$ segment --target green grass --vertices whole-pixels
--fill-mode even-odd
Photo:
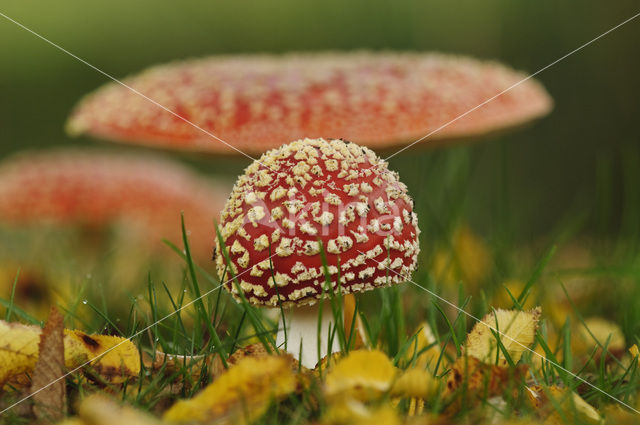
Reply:
[[[575,335],[581,328],[595,337],[587,325],[587,317],[604,317],[619,324],[629,346],[638,342],[640,334],[640,275],[639,232],[630,217],[639,209],[633,189],[635,174],[626,171],[628,189],[623,222],[614,237],[586,237],[593,222],[601,229],[610,212],[598,205],[577,215],[562,217],[551,233],[527,243],[516,244],[517,217],[510,213],[509,189],[501,190],[500,216],[508,228],[485,236],[492,261],[483,280],[472,284],[459,276],[452,283],[432,269],[437,249],[454,249],[450,238],[459,224],[471,221],[466,190],[469,186],[470,152],[462,150],[429,158],[430,167],[407,172],[408,179],[439,180],[439,184],[426,184],[425,190],[415,193],[416,210],[420,215],[422,251],[413,281],[479,318],[499,307],[521,309],[529,302],[543,307],[542,322],[533,348],[543,352],[550,361],[542,363],[533,353],[525,353],[520,363],[529,366],[525,383],[546,386],[559,385],[576,390],[586,401],[599,409],[614,403],[603,391],[635,406],[639,382],[636,362],[600,355],[609,350],[611,339],[597,341],[588,352],[576,352]],[[300,347],[275,347],[276,324],[241,296],[240,303],[233,300],[221,284],[221,280],[239,284],[229,269],[219,280],[210,263],[195,263],[185,232],[181,244],[166,243],[173,252],[172,261],[144,257],[138,270],[130,273],[133,283],[115,280],[113,270],[121,261],[118,237],[108,233],[105,249],[77,253],[83,238],[73,230],[29,230],[1,229],[0,237],[14,248],[12,252],[0,247],[0,257],[14,265],[4,299],[0,299],[5,319],[41,325],[47,311],[22,304],[21,281],[38,263],[48,283],[64,276],[63,284],[72,288],[72,296],[60,304],[68,327],[79,327],[86,331],[131,336],[141,351],[153,358],[157,351],[188,356],[216,357],[226,366],[228,356],[249,342],[261,342],[270,353],[284,348],[295,353]],[[442,349],[433,367],[433,375],[445,380],[452,360],[463,354],[465,338],[475,321],[410,283],[369,292],[358,297],[356,311],[370,344],[386,352],[398,368],[413,366],[418,353],[406,358],[415,345],[419,323],[430,324]],[[121,388],[111,388],[126,402],[151,412],[161,412],[172,400],[192,396],[212,380],[207,366],[200,371],[196,357],[172,372],[143,368],[139,379]],[[488,397],[475,404],[463,387],[459,395],[461,403],[454,419],[466,419],[497,412],[506,417],[536,413],[526,406],[523,382],[514,378],[505,388],[503,405]],[[320,418],[327,403],[318,398],[319,390],[314,386],[272,408],[260,423],[305,423]],[[348,340],[344,331],[341,293],[328,286],[324,288],[331,301],[329,310],[321,313],[332,315],[337,326],[327,330],[329,339],[336,339],[344,353],[353,348],[353,338]],[[68,380],[70,401],[91,390],[92,386],[75,375]],[[439,396],[426,401],[425,411],[441,415],[453,404]],[[600,199],[609,199],[606,160],[597,171],[602,182],[596,186]],[[572,263],[571,250],[577,247],[589,253],[589,263]],[[508,290],[503,283],[513,277],[524,283],[517,291]],[[553,312],[563,307],[567,317],[560,323],[554,323]],[[579,375],[602,391],[584,384],[562,368]],[[168,395],[167,390],[177,381],[183,382],[178,392]],[[631,153],[626,168],[637,166],[637,154]],[[469,260],[453,255],[452,268]],[[501,293],[507,304],[496,305],[496,295]],[[397,407],[405,413],[409,409],[405,401]],[[20,418],[13,415],[7,421],[20,424]],[[228,258],[227,248],[221,243],[222,255]],[[506,354],[497,333],[497,345]],[[34,250],[33,233],[38,234]]]

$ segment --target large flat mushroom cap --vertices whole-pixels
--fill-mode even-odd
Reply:
[[[388,170],[386,162],[381,160],[369,149],[342,140],[304,139],[287,144],[266,153],[246,169],[239,178],[221,215],[220,232],[230,259],[228,264],[219,243],[216,250],[217,269],[228,290],[238,298],[240,290],[252,304],[275,307],[281,304],[287,306],[315,303],[323,294],[325,275],[321,250],[324,246],[329,279],[335,292],[339,287],[343,294],[356,293],[403,282],[415,269],[419,251],[417,217],[413,210],[413,203],[397,173]],[[238,287],[230,279],[232,273],[225,274],[229,269],[237,276]]]
[[[249,154],[260,153],[292,140],[308,137],[340,137],[374,148],[385,148],[405,145],[434,131],[504,91],[501,95],[431,135],[428,139],[445,139],[476,136],[522,124],[547,114],[553,105],[550,97],[540,84],[522,74],[497,63],[434,53],[377,53],[360,52],[271,55],[222,56],[171,63],[154,67],[123,81],[140,94],[116,83],[109,83],[84,99],[69,118],[68,129],[72,134],[87,134],[101,138],[165,148],[233,154],[234,150],[205,132],[213,134],[238,149]],[[180,116],[174,115],[148,100],[149,98]]]
[[[56,225],[65,224],[90,226],[96,228],[103,227],[116,222],[134,226],[137,230],[141,230],[148,240],[160,245],[163,237],[175,242],[181,242],[180,213],[184,212],[187,230],[196,247],[194,251],[205,250],[203,257],[209,256],[212,248],[211,239],[214,234],[213,219],[219,215],[227,196],[227,185],[199,177],[188,168],[168,160],[152,157],[110,153],[96,150],[60,149],[46,152],[23,152],[0,163],[0,223],[23,225],[47,223]]]

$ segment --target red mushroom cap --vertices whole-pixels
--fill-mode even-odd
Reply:
[[[507,89],[505,93],[433,134],[429,139],[444,139],[479,135],[524,123],[548,113],[553,103],[542,86],[532,79],[520,82],[527,76],[494,62],[483,62],[468,58],[430,53],[386,53],[352,52],[249,56],[223,56],[161,65],[125,80],[126,84],[201,128],[246,153],[261,153],[288,141],[306,137],[338,136],[375,148],[405,145],[435,130]],[[76,108],[67,125],[72,134],[88,134],[107,139],[178,149],[235,154],[231,148],[118,83],[110,83],[89,96]]]
[[[102,152],[66,149],[42,153],[23,153],[0,164],[0,221],[25,224],[34,223],[82,224],[97,227],[104,226],[116,221],[122,221],[135,226],[156,242],[166,237],[178,243],[181,239],[180,212],[184,210],[186,226],[194,240],[194,251],[203,249],[210,255],[211,238],[214,234],[213,219],[219,214],[226,199],[226,186],[208,181],[197,176],[188,169],[168,160]]]
[[[277,307],[279,299],[285,305],[312,303],[321,296],[325,280],[319,242],[324,246],[332,284],[336,291],[339,273],[343,294],[364,291],[403,281],[398,272],[406,279],[415,268],[419,251],[417,219],[405,185],[399,181],[398,174],[387,169],[387,163],[381,160],[370,149],[340,140],[307,139],[296,141],[268,152],[247,168],[239,178],[222,213],[220,223],[221,233],[241,289],[250,303]],[[218,243],[216,261],[219,274],[224,273],[226,261]],[[237,297],[236,286],[229,282],[225,286]],[[389,273],[386,266],[397,272]],[[269,252],[273,255],[270,265]]]

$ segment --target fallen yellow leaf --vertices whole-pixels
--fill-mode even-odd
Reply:
[[[399,397],[408,398],[428,399],[436,394],[440,383],[428,370],[417,368],[409,368],[401,373],[399,377],[394,381],[391,390],[391,395]]]
[[[519,361],[523,353],[533,343],[542,309],[538,307],[529,311],[507,310],[498,310],[485,316],[481,322],[477,323],[468,335],[465,345],[465,353],[482,361],[489,364],[495,364],[497,359],[497,365],[507,366],[508,362],[503,352],[498,347],[498,338],[514,363]],[[494,331],[498,331],[496,336]]]
[[[395,410],[392,406],[386,404],[376,408],[370,408],[359,402],[352,400],[345,400],[331,406],[324,414],[321,421],[322,425],[399,425],[401,422]]]
[[[79,420],[78,424],[105,425],[112,425],[116,424],[129,425],[162,425],[161,421],[141,411],[129,406],[123,406],[109,398],[100,394],[94,394],[83,399],[78,407]]]
[[[272,399],[279,399],[295,390],[296,381],[291,366],[291,359],[286,356],[260,356],[258,357],[245,357],[221,375],[211,384],[191,399],[179,401],[165,413],[164,420],[179,423],[188,422],[245,423],[249,423],[261,417],[267,409]]]
[[[424,322],[419,325],[419,326],[416,332],[416,340],[407,351],[405,359],[408,362],[415,358],[415,363],[416,367],[424,368],[427,367],[433,370],[437,361],[440,356],[442,348],[437,342],[432,330],[428,323]],[[446,367],[447,361],[446,357],[442,356],[440,367]]]
[[[597,317],[585,319],[584,324],[579,324],[579,331],[574,333],[575,337],[572,341],[572,345],[576,355],[587,355],[595,348],[600,348],[606,346],[607,350],[614,355],[618,355],[623,353],[626,347],[624,335],[620,327],[616,323]]]
[[[64,329],[64,361],[66,369],[74,369],[89,361],[91,366],[105,379],[113,383],[119,383],[129,378],[138,376],[140,369],[140,360],[137,348],[131,341],[120,337],[100,335],[88,335],[80,331]],[[37,326],[6,322],[0,320],[0,383],[4,383],[9,379],[33,370],[36,364],[39,354],[38,346],[42,329]]]
[[[390,359],[383,352],[376,350],[356,350],[350,352],[347,356],[337,362],[329,371],[326,377],[324,392],[328,398],[333,398],[349,396],[358,400],[364,401],[377,398],[382,393],[390,389],[397,372]]]

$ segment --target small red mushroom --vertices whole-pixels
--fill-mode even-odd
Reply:
[[[95,151],[84,151],[69,149],[41,153],[23,153],[5,161],[0,166],[0,223],[21,224],[51,223],[56,224],[77,224],[99,228],[115,222],[124,222],[142,231],[145,238],[159,244],[164,237],[176,242],[181,241],[180,212],[184,211],[186,225],[195,246],[194,252],[210,252],[211,238],[214,234],[213,217],[218,215],[226,198],[226,186],[200,178],[188,169],[168,160]]]
[[[84,99],[69,118],[68,129],[73,134],[88,134],[102,138],[179,149],[235,154],[231,147],[211,138],[211,133],[245,153],[262,153],[287,141],[307,137],[339,136],[376,149],[405,145],[438,129],[429,139],[447,139],[480,135],[524,123],[547,114],[552,106],[552,101],[542,86],[533,79],[522,81],[527,76],[494,62],[484,62],[469,58],[431,53],[396,53],[350,52],[346,53],[313,53],[280,55],[224,56],[178,62],[157,66],[125,80],[126,84],[179,116],[174,115],[120,84],[110,83]],[[443,128],[439,128],[485,102],[482,106]]]
[[[222,276],[228,266],[237,277],[239,286],[247,301],[255,305],[273,307],[293,307],[288,336],[289,347],[296,351],[301,338],[305,338],[301,361],[306,366],[314,366],[316,355],[316,316],[300,306],[313,304],[322,297],[325,278],[321,253],[321,243],[325,252],[332,289],[348,295],[402,282],[415,269],[419,252],[417,218],[405,185],[399,181],[398,174],[387,169],[387,164],[367,148],[341,140],[303,139],[269,151],[247,168],[239,178],[221,215],[220,231],[231,262],[229,266],[218,243],[216,260],[218,271],[225,281],[229,276]],[[237,286],[229,280],[225,286],[235,297],[239,297]],[[388,273],[388,267],[397,273]]]

